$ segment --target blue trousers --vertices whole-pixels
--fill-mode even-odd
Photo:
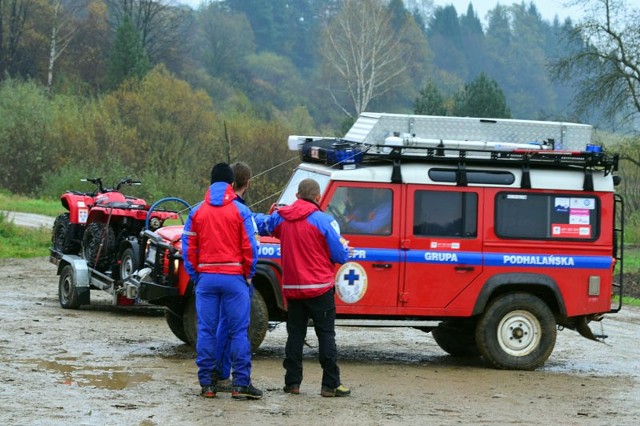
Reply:
[[[234,386],[247,386],[251,383],[250,379],[251,371],[251,349],[248,337],[248,328],[250,320],[251,290],[242,275],[210,274],[204,273],[200,275],[195,291],[198,326],[198,335],[196,347],[196,364],[198,368],[198,376],[201,386],[211,385],[214,377],[221,378],[222,374],[221,368],[224,350],[221,351],[217,335],[219,322],[227,325],[228,331],[228,341]]]
[[[228,379],[231,374],[231,349],[229,329],[225,319],[221,317],[218,326],[216,338],[217,340],[217,353],[220,354],[219,363],[216,368],[219,373],[219,379]],[[250,297],[252,297],[254,288],[252,285],[250,288]]]

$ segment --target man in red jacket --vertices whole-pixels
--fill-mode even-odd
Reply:
[[[204,200],[191,211],[184,227],[182,238],[182,250],[185,268],[195,285],[196,307],[198,325],[196,346],[198,373],[202,396],[212,398],[216,396],[216,385],[221,373],[220,368],[222,354],[218,349],[216,332],[219,322],[223,321],[228,326],[231,363],[233,369],[232,394],[233,399],[260,399],[263,393],[251,384],[251,349],[248,334],[252,288],[251,280],[256,270],[258,249],[257,230],[252,213],[249,208],[237,200],[237,196],[230,184],[234,182],[234,175],[230,166],[220,162],[212,168],[211,183]]]
[[[305,179],[300,182],[296,201],[290,206],[282,207],[270,216],[256,215],[260,230],[264,233],[270,233],[281,240],[282,277],[283,295],[287,298],[288,308],[287,328],[288,334],[283,365],[286,371],[284,392],[298,394],[303,377],[303,347],[306,336],[308,320],[312,318],[319,345],[319,360],[323,370],[321,395],[325,397],[342,397],[350,395],[351,391],[340,382],[340,372],[337,362],[337,352],[335,340],[335,323],[336,313],[335,298],[334,265],[345,263],[349,256],[349,248],[346,240],[340,236],[339,224],[330,216],[322,212],[318,204],[321,198],[320,187],[314,179]]]

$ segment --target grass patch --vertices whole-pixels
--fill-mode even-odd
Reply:
[[[54,217],[65,211],[64,207],[61,204],[60,200],[33,199],[22,196],[10,194],[0,190],[0,206],[2,206],[0,210],[20,212],[39,214]]]
[[[2,244],[0,244],[0,258],[27,258],[48,256],[51,243],[51,230],[43,228],[35,229],[20,227],[6,220],[4,215],[0,214],[0,240],[2,240]]]

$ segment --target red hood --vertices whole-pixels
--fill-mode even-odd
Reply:
[[[296,221],[304,219],[308,216],[315,211],[319,211],[320,209],[318,205],[311,201],[306,200],[302,199],[299,199],[289,206],[282,207],[278,209],[278,214],[284,219],[290,221]]]

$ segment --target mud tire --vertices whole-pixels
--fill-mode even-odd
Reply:
[[[462,324],[451,321],[444,321],[437,327],[432,330],[432,336],[440,348],[452,356],[457,357],[463,357],[468,358],[480,356],[480,352],[476,343],[475,330],[472,325]]]
[[[59,302],[62,308],[67,309],[78,309],[80,306],[80,299],[76,283],[75,275],[72,266],[66,265],[62,270],[59,280],[59,287],[58,292]]]
[[[484,313],[480,316],[476,329],[476,341],[481,354],[486,361],[494,367],[499,369],[522,370],[533,370],[543,365],[552,352],[555,345],[557,332],[554,316],[549,307],[540,299],[533,295],[525,293],[513,293],[500,296],[491,302]]]
[[[268,309],[263,297],[258,291],[254,290],[254,292],[251,303],[251,317],[248,334],[252,352],[257,351],[264,339],[268,330]],[[195,295],[190,297],[186,304],[183,316],[184,329],[189,344],[196,348],[197,338],[197,319],[195,303]]]
[[[52,230],[52,246],[53,250],[66,254],[77,254],[80,252],[81,246],[77,236],[77,231],[78,225],[74,225],[70,223],[70,213],[64,213],[56,217]]]
[[[190,342],[185,331],[185,325],[183,319],[182,313],[178,314],[166,309],[164,313],[165,319],[170,329],[175,336],[180,340],[185,343],[190,344]]]
[[[113,228],[103,223],[95,222],[88,225],[83,235],[82,253],[84,258],[87,262],[88,266],[102,272],[109,270],[113,263],[115,251],[115,236]],[[100,247],[102,242],[102,248]]]

